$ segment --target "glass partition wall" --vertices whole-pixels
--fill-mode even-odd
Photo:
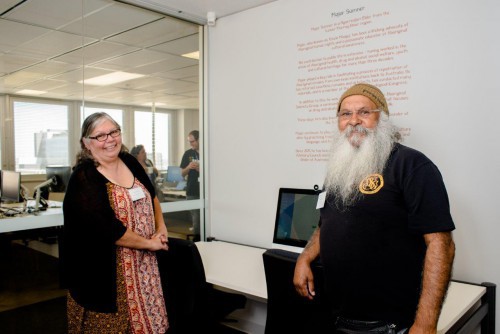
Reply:
[[[21,171],[23,185],[30,189],[45,180],[45,168],[49,165],[72,165],[79,147],[80,128],[85,116],[98,111],[106,111],[121,124],[124,143],[130,150],[138,145],[142,146],[156,173],[153,179],[171,236],[194,239],[204,238],[204,228],[193,227],[193,222],[203,221],[203,198],[189,196],[186,184],[203,183],[203,167],[195,180],[191,173],[180,181],[170,182],[167,173],[170,167],[180,167],[184,153],[193,147],[189,134],[194,130],[199,131],[199,141],[203,138],[201,98],[202,49],[203,27],[153,11],[111,0],[15,0],[0,3],[0,88],[1,156],[1,169]],[[203,162],[203,146],[198,141],[198,159]]]

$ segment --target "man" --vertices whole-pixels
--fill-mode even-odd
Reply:
[[[324,266],[326,289],[336,320],[335,328],[338,333],[359,333],[351,330],[360,329],[364,333],[373,328],[379,328],[382,333],[437,333],[437,323],[450,278],[455,249],[451,233],[455,227],[450,214],[447,193],[441,176],[436,166],[423,154],[398,143],[401,137],[388,118],[389,114],[385,97],[377,87],[363,83],[352,86],[339,99],[338,122],[324,186],[326,199],[321,210],[320,224],[297,261],[294,278],[295,287],[299,294],[310,299],[314,298],[314,285],[310,262],[319,256]]]
[[[187,178],[186,194],[187,200],[195,199],[199,199],[200,195],[199,178],[199,130],[194,130],[189,133],[187,138],[191,148],[185,152],[182,158],[180,166],[182,170],[182,176]],[[200,221],[199,210],[191,210],[192,224],[191,230],[197,235],[200,233]]]

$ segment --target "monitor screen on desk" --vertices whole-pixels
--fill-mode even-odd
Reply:
[[[21,173],[13,171],[1,170],[1,201],[7,203],[16,203],[20,202]]]
[[[167,176],[166,181],[169,182],[176,183],[184,180],[184,178],[182,175],[182,169],[178,166],[168,166],[167,171]]]
[[[46,166],[46,179],[54,178],[55,182],[49,185],[49,192],[65,192],[71,173],[71,166]]]
[[[301,252],[305,246],[318,225],[320,216],[320,210],[316,208],[319,192],[311,189],[280,188],[279,192],[272,247],[298,252]]]

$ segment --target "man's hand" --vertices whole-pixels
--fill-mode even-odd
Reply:
[[[304,260],[300,260],[300,256],[296,264],[294,274],[293,282],[296,290],[300,295],[309,299],[313,299],[315,295],[314,283],[314,279],[312,271],[309,263]]]
[[[193,169],[197,171],[199,171],[199,162],[197,161],[192,161],[192,163],[191,161],[187,167],[188,169],[193,170]]]
[[[308,243],[297,260],[295,268],[293,281],[296,291],[302,296],[306,298],[311,299],[315,296],[314,277],[311,268],[310,263],[319,256],[319,246],[320,228],[318,227],[314,232],[310,239]]]

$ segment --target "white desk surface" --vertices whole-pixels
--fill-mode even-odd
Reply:
[[[201,241],[196,243],[203,261],[207,282],[265,300],[267,299],[267,288],[262,255],[267,249],[258,248],[225,242],[219,241],[205,242]],[[438,333],[443,334],[448,330],[470,309],[479,302],[481,298],[486,292],[486,287],[475,285],[455,282],[451,282],[445,302],[438,323]]]
[[[163,197],[163,201],[168,202],[185,201],[186,199],[186,191],[184,190],[162,190]]]
[[[218,241],[206,242],[201,241],[196,243],[198,249],[202,258],[207,282],[226,288],[240,292],[258,298],[267,299],[267,289],[262,256],[266,249],[247,246]]]
[[[438,323],[438,334],[444,334],[470,309],[479,302],[481,298],[486,292],[486,287],[475,285],[456,282],[451,282],[448,291]]]
[[[164,187],[160,189],[162,190],[161,191],[164,195],[176,197],[186,197],[186,190],[176,190],[175,188],[171,188],[169,189]]]
[[[12,232],[17,231],[51,227],[60,226],[64,224],[63,214],[60,202],[49,201],[51,206],[58,206],[54,208],[50,207],[45,211],[40,211],[37,215],[33,214],[25,214],[21,216],[11,217],[7,217],[0,219],[0,233]]]

